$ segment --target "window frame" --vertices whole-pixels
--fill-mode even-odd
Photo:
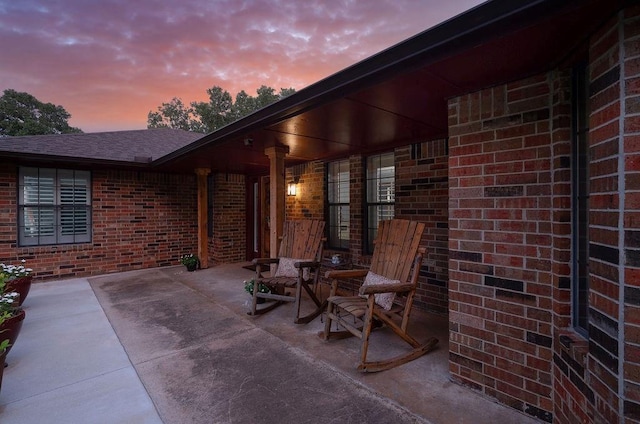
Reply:
[[[365,186],[364,213],[365,219],[363,232],[365,241],[363,246],[365,254],[372,254],[374,249],[374,241],[377,235],[378,224],[381,220],[390,219],[395,216],[395,185],[396,179],[395,152],[391,151],[380,154],[367,157],[365,163]],[[391,175],[381,175],[384,170],[388,173],[390,170],[391,167]],[[385,188],[387,192],[385,196],[380,195]],[[382,200],[382,197],[386,197],[387,200]]]
[[[582,62],[573,67],[572,78],[572,96],[571,107],[572,111],[571,164],[571,224],[572,228],[571,245],[571,320],[573,329],[584,337],[588,337],[589,294],[589,211],[588,207],[589,193],[589,119],[588,115],[589,107],[588,67],[586,62]]]
[[[333,161],[326,164],[326,190],[327,196],[326,201],[327,207],[326,211],[327,233],[327,246],[332,249],[347,250],[350,248],[350,229],[351,225],[350,210],[350,163],[349,159],[344,159]],[[334,174],[332,168],[336,167],[338,172]],[[332,180],[337,174],[337,181]]]
[[[92,178],[91,171],[69,169],[47,168],[22,166],[18,168],[17,201],[17,232],[18,246],[23,247],[91,243],[92,239]]]

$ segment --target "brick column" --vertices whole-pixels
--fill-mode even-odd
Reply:
[[[449,104],[449,271],[450,369],[452,380],[473,388],[527,414],[552,423],[552,331],[550,310],[552,305],[551,162],[550,109],[552,94],[549,75],[540,75],[452,99]]]
[[[621,266],[621,280],[625,285],[620,291],[620,298],[623,303],[621,310],[624,315],[622,353],[624,360],[622,375],[623,401],[621,407],[626,422],[640,422],[640,6],[624,10],[621,23],[623,40],[620,44],[622,73],[621,82],[623,97],[620,104],[623,130],[619,143],[620,148],[623,152],[622,158],[618,161],[618,179],[622,186],[620,191],[624,193],[624,200],[622,205],[621,234],[619,238],[621,246],[621,256],[624,260]]]
[[[363,247],[362,243],[364,239],[363,219],[364,221],[363,211],[366,186],[364,170],[365,164],[365,158],[360,155],[356,155],[349,158],[350,178],[350,205],[349,209],[350,215],[350,248],[349,248],[352,258],[353,263],[364,265],[368,264],[369,258],[363,257]]]

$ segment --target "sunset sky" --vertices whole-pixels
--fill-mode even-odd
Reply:
[[[276,89],[292,87],[298,90],[479,4],[481,0],[329,0],[325,1],[269,0],[0,0],[0,92],[8,88],[30,93],[40,100],[63,106],[71,115],[70,124],[88,132],[139,129],[146,128],[147,113],[177,96],[187,103],[207,100],[206,89],[219,85],[234,97],[241,89],[254,96],[258,87],[266,85]]]

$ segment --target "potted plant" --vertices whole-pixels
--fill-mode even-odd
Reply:
[[[198,267],[200,263],[199,258],[195,255],[191,253],[189,253],[181,256],[180,261],[187,269],[190,273],[191,272],[195,271]]]
[[[15,343],[21,330],[25,315],[25,311],[17,306],[11,307],[11,303],[18,295],[14,292],[3,294],[0,298],[0,331],[2,334],[3,339],[8,340],[9,346],[6,347],[6,354],[8,354],[11,348]],[[15,297],[9,296],[15,293]]]
[[[252,296],[253,296],[253,292],[254,288],[255,280],[252,279],[248,281],[244,280],[244,290]],[[270,291],[269,287],[262,283],[258,283],[258,292],[263,293],[270,293]],[[257,303],[264,303],[265,299],[263,298],[257,298]]]
[[[8,340],[8,344],[5,348],[5,354],[8,354],[19,334],[25,317],[25,311],[19,305],[19,293],[6,291],[7,278],[4,274],[0,273],[0,330],[3,340]]]
[[[18,302],[18,306],[21,306],[26,299],[30,289],[32,281],[32,269],[24,267],[26,262],[23,258],[20,265],[15,265],[0,263],[0,273],[4,275],[5,279],[5,285],[3,290],[0,290],[0,293],[11,292],[17,292],[19,295]]]
[[[8,339],[5,339],[0,341],[0,365],[0,379],[0,388],[1,390],[4,369],[6,365],[5,361],[8,350],[10,343]],[[0,324],[2,320],[2,318],[1,317],[0,320]]]

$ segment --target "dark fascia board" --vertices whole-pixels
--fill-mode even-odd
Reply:
[[[10,152],[0,152],[0,158],[12,160],[22,163],[46,163],[50,165],[76,165],[90,167],[129,169],[151,169],[150,162],[146,161],[135,162],[129,161],[119,161],[81,157],[61,156],[58,155],[54,156],[45,154]]]
[[[184,147],[153,161],[151,166],[160,166],[206,145],[223,143],[229,140],[270,126],[377,83],[391,77],[428,64],[479,45],[484,41],[534,23],[547,16],[551,16],[572,7],[579,7],[590,2],[582,0],[493,0],[481,4],[461,14],[433,27],[307,87],[285,98],[215,131]]]

